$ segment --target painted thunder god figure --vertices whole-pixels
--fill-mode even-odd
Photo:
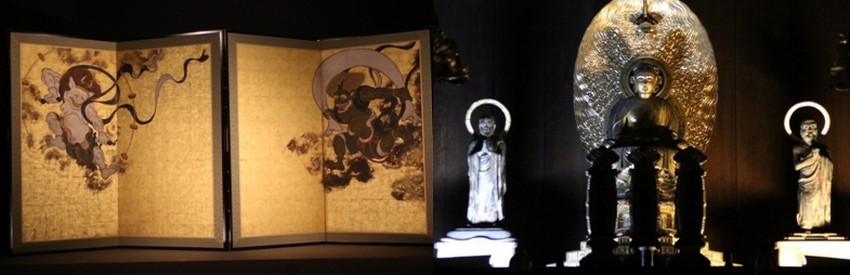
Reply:
[[[829,156],[826,146],[816,141],[818,134],[818,124],[813,120],[804,120],[800,126],[800,132],[801,142],[794,146],[793,151],[795,170],[799,172],[797,197],[798,201],[798,211],[796,217],[797,222],[800,227],[808,232],[815,227],[821,227],[829,224],[831,220],[831,189],[833,174],[833,164]]]
[[[467,113],[467,127],[473,135],[473,139],[469,144],[467,155],[469,186],[469,199],[467,214],[468,225],[476,227],[497,227],[505,218],[503,208],[506,189],[505,157],[506,151],[506,146],[501,133],[497,133],[496,119],[490,115],[482,115],[478,120],[478,134],[474,133],[469,123],[469,119],[472,110],[479,105],[489,103],[499,106],[506,115],[505,133],[510,127],[510,118],[506,109],[497,100],[485,100],[474,103]]]

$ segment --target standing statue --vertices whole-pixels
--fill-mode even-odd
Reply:
[[[828,111],[821,105],[812,101],[805,101],[794,104],[786,113],[784,120],[784,127],[787,134],[793,137],[790,122],[792,116],[796,110],[805,107],[811,107],[822,113],[824,125],[820,130],[816,121],[807,119],[800,123],[800,139],[792,150],[795,169],[799,174],[797,195],[798,199],[798,211],[796,217],[798,225],[809,234],[814,227],[821,227],[829,224],[831,220],[831,188],[833,173],[833,165],[825,145],[817,141],[818,135],[826,135],[831,125],[831,120]]]
[[[504,169],[505,163],[505,142],[499,137],[494,135],[496,128],[496,124],[493,116],[485,115],[479,119],[479,126],[480,135],[476,135],[470,144],[467,157],[469,168],[468,173],[470,185],[469,202],[467,217],[471,224],[490,223],[494,224],[504,219],[503,208],[503,198],[506,190]]]
[[[504,207],[506,188],[506,145],[502,137],[509,131],[511,124],[511,115],[502,103],[493,99],[486,98],[475,101],[467,110],[465,117],[465,125],[468,131],[473,137],[467,153],[469,186],[467,216],[468,221],[465,227],[448,232],[447,237],[434,244],[437,258],[471,257],[489,256],[489,264],[493,267],[506,267],[529,266],[522,253],[515,255],[517,246],[516,239],[511,237],[511,232],[499,227],[505,218]],[[497,106],[504,115],[504,128],[499,132],[495,118],[486,112],[477,119],[478,134],[473,127],[471,116],[476,109],[484,104]]]
[[[813,120],[804,120],[800,126],[800,134],[802,141],[793,147],[795,170],[799,172],[798,187],[797,195],[798,199],[798,210],[796,218],[798,225],[809,233],[812,228],[828,225],[831,220],[831,187],[833,175],[833,164],[829,156],[826,146],[816,141],[818,134],[818,124]]]
[[[478,123],[479,134],[475,134],[470,124],[470,117],[473,110],[482,104],[492,104],[498,106],[505,114],[506,120],[504,133],[508,132],[510,125],[510,115],[502,104],[492,99],[483,99],[474,103],[467,112],[466,120],[467,128],[473,137],[467,153],[469,185],[469,202],[467,212],[467,218],[470,226],[477,226],[497,227],[504,219],[503,203],[506,190],[505,158],[506,146],[501,134],[496,133],[497,128],[495,118],[489,115],[484,115],[479,118]]]

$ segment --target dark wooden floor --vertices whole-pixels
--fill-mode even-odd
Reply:
[[[229,251],[134,248],[120,248],[5,256],[0,259],[0,274],[253,274],[433,274],[433,247],[429,245],[382,245],[316,244],[295,246]]]

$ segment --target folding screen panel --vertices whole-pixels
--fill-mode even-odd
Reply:
[[[12,244],[15,252],[122,245],[200,247],[224,247],[224,215],[222,195],[222,146],[220,82],[222,32],[213,32],[121,43],[75,39],[57,36],[19,33],[11,33],[12,111],[13,145]]]
[[[231,152],[234,221],[233,228],[234,247],[321,241],[418,242],[431,242],[431,151],[429,43],[426,31],[319,41],[306,41],[239,34],[230,34],[228,39],[230,92]]]

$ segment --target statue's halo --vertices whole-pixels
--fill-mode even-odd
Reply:
[[[650,56],[640,56],[629,62],[621,73],[620,78],[621,89],[625,92],[628,97],[638,96],[632,89],[632,85],[629,80],[632,75],[631,74],[635,67],[641,64],[649,64],[659,69],[663,81],[659,91],[657,91],[652,95],[657,96],[666,97],[670,90],[675,79],[673,79],[672,75],[668,70],[666,64],[657,58]]]
[[[790,126],[790,121],[791,117],[795,111],[801,108],[806,107],[811,107],[816,109],[823,115],[824,119],[824,123],[823,127],[821,131],[821,135],[826,135],[829,129],[831,124],[831,120],[829,115],[827,111],[823,106],[818,103],[811,101],[805,101],[794,104],[786,113],[784,119],[784,126],[785,130],[788,135],[793,135]]]
[[[471,123],[471,116],[474,110],[483,105],[488,104],[496,106],[504,113],[505,119],[504,133],[507,133],[509,131],[511,124],[511,116],[509,112],[505,106],[500,102],[494,99],[489,98],[485,98],[474,102],[468,109],[465,116],[465,124],[467,129],[470,134],[474,134],[474,129]]]

